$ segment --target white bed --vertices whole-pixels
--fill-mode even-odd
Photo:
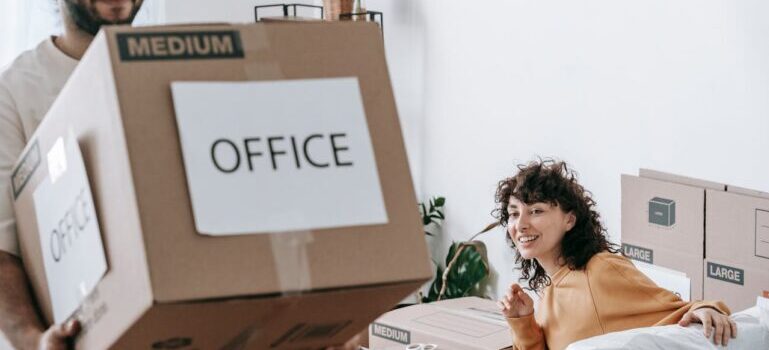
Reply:
[[[676,325],[642,328],[607,334],[590,338],[572,344],[565,350],[645,350],[656,349],[673,350],[718,349],[741,350],[769,350],[769,299],[758,298],[757,305],[732,315],[738,326],[737,338],[729,340],[727,347],[720,346],[716,347],[711,341],[705,338],[703,334],[702,325],[696,324],[689,327],[683,327]]]

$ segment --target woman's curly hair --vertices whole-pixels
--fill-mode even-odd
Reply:
[[[509,199],[513,197],[526,204],[542,202],[557,206],[566,213],[572,212],[576,218],[575,226],[564,235],[561,244],[561,256],[571,270],[582,270],[595,254],[605,251],[615,253],[619,251],[616,244],[610,243],[606,236],[606,230],[600,222],[600,216],[595,209],[596,204],[590,192],[577,182],[575,172],[569,168],[565,162],[551,159],[540,160],[518,165],[518,173],[499,182],[495,197],[497,205],[492,214],[503,227],[507,227],[509,215],[508,210]],[[543,267],[534,259],[524,259],[516,249],[516,263],[520,264],[522,274],[520,280],[528,280],[529,290],[540,291],[551,283]],[[514,250],[516,245],[508,235],[508,240]]]

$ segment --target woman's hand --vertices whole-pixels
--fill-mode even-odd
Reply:
[[[712,308],[704,307],[695,310],[691,310],[686,313],[678,324],[685,327],[693,323],[699,323],[703,324],[704,334],[707,339],[713,335],[713,341],[715,345],[721,345],[726,346],[729,338],[736,338],[737,334],[737,324],[729,317]],[[715,334],[711,331],[715,328]]]
[[[498,301],[498,304],[503,314],[508,318],[517,318],[527,316],[533,314],[534,310],[533,301],[523,290],[517,283],[513,283],[510,287],[505,297]]]

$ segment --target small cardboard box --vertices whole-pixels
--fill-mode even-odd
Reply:
[[[431,273],[386,64],[381,34],[377,25],[356,23],[271,24],[152,27],[109,27],[99,33],[22,154],[13,177],[16,214],[22,254],[40,308],[48,324],[52,321],[52,306],[42,257],[45,232],[39,232],[33,193],[55,168],[50,166],[50,151],[58,138],[72,135],[81,150],[101,232],[108,270],[74,315],[85,326],[75,345],[79,349],[168,349],[172,348],[215,349],[317,348],[344,342],[421,285]],[[217,153],[196,154],[187,145],[209,141],[188,136],[181,119],[186,103],[176,104],[175,81],[218,82],[230,87],[236,82],[265,82],[268,94],[289,86],[316,86],[318,82],[354,87],[343,102],[321,99],[305,102],[301,93],[290,96],[294,102],[271,107],[240,98],[224,103],[199,94],[199,107],[211,113],[203,122],[216,122],[202,131],[219,133],[223,139],[242,131],[259,136],[281,120],[276,113],[323,104],[333,117],[352,107],[363,127],[354,132],[358,140],[368,140],[372,162],[351,164],[353,134],[346,139],[326,134],[304,138],[303,157],[299,157],[294,137],[272,138],[283,150],[270,149],[272,158],[248,148],[259,144],[256,138],[245,139],[245,155],[230,155],[230,163],[217,163]],[[223,190],[228,183],[255,175],[252,162],[261,161],[262,172],[273,176],[265,191],[278,182],[292,179],[301,184],[309,165],[332,182],[352,169],[362,170],[376,180],[370,190],[382,200],[360,201],[338,199],[360,191],[342,190],[314,199],[330,186],[353,186],[352,182],[335,185],[307,177],[313,188],[297,194],[291,186],[260,195],[247,185],[210,209],[193,193],[196,186]],[[298,209],[308,203],[321,212],[352,205],[354,210],[382,209],[378,219],[315,228]],[[218,215],[204,228],[198,209],[214,210],[233,205],[248,214],[217,222]],[[209,165],[211,160],[225,169],[216,181],[197,181],[190,171],[199,161]],[[247,218],[251,224],[270,221],[283,225],[284,229],[253,231],[222,227]],[[227,124],[234,104],[250,104],[242,124]],[[270,206],[281,201],[297,204],[268,215],[257,206]],[[351,213],[340,211],[317,218],[331,221]],[[217,141],[233,153],[244,146]],[[326,121],[317,113],[305,117]],[[307,123],[296,123],[292,127],[307,127]],[[266,128],[252,128],[257,121]],[[290,134],[292,128],[275,131]],[[231,127],[219,130],[217,123]],[[291,158],[289,138],[294,145]]]
[[[706,223],[706,256],[710,258],[724,260],[737,263],[766,271],[769,271],[769,196],[763,196],[757,191],[748,192],[742,189],[730,187],[726,192],[708,192]]]
[[[702,262],[705,251],[705,234],[704,230],[705,214],[706,190],[721,191],[725,190],[725,185],[646,169],[639,169],[640,176],[621,175],[622,196],[621,237],[623,254],[632,259],[660,266],[682,272],[691,280],[691,296],[681,296],[688,301],[702,299]]]
[[[758,296],[765,297],[769,295],[769,270],[758,268],[751,266],[731,262],[727,260],[709,258],[704,261],[705,278],[704,287],[704,297],[708,300],[719,300],[724,301],[729,308],[734,312],[741,311],[755,305],[755,301]]]
[[[512,347],[512,338],[507,322],[494,301],[473,297],[467,297],[442,301],[426,304],[419,304],[391,311],[383,315],[369,326],[369,343],[371,349],[402,349],[412,344],[436,344],[438,349],[454,349],[479,350],[506,349]]]

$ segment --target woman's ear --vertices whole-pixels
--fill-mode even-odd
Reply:
[[[567,232],[571,230],[576,224],[576,216],[573,212],[569,212],[568,214],[567,212],[567,220],[566,224]]]

